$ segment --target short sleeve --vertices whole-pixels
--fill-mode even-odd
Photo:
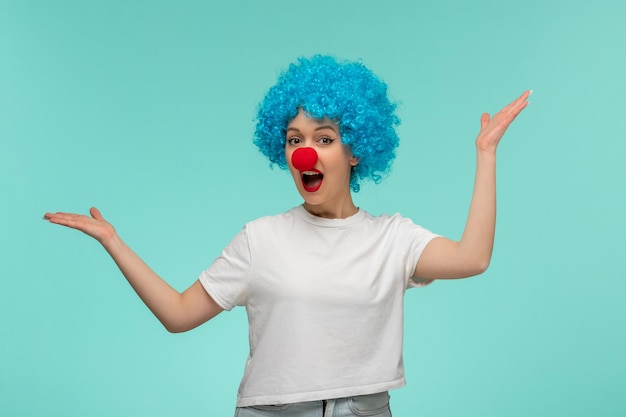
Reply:
[[[441,236],[413,223],[410,219],[404,218],[402,221],[402,226],[404,229],[402,235],[408,239],[409,247],[409,254],[406,267],[409,278],[405,288],[423,287],[433,282],[435,280],[421,278],[412,276],[413,273],[426,246],[434,239]]]
[[[207,292],[215,301],[221,307],[226,310],[230,310],[236,306],[240,306],[245,304],[248,292],[248,278],[251,260],[249,242],[248,238],[247,227],[244,227],[242,231],[237,234],[208,269],[202,272],[199,277],[199,280]]]

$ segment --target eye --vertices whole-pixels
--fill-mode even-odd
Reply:
[[[319,138],[318,142],[323,145],[330,145],[334,140],[335,139],[325,136],[320,138]]]
[[[287,144],[293,146],[300,144],[303,141],[298,137],[294,137],[296,136],[287,138]]]

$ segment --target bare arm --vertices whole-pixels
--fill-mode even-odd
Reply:
[[[115,262],[132,287],[143,301],[169,332],[181,332],[189,330],[207,321],[220,313],[222,309],[203,288],[198,280],[181,294],[162,279],[137,255],[123,242],[116,232],[113,226],[104,219],[98,209],[90,208],[91,217],[83,215],[67,213],[46,213],[44,218],[50,222],[79,230],[99,241]]]
[[[475,185],[465,229],[459,242],[444,238],[436,238],[426,246],[413,275],[422,278],[437,279],[462,278],[480,274],[486,270],[490,262],[494,243],[496,211],[496,150],[500,140],[511,123],[515,118],[528,104],[527,100],[531,92],[527,90],[517,99],[505,107],[491,118],[488,113],[484,113],[481,118],[481,128],[476,140],[477,155]]]

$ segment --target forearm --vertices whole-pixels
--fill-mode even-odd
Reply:
[[[101,242],[103,246],[113,259],[134,290],[146,305],[166,328],[171,331],[175,328],[182,319],[181,302],[181,294],[161,278],[133,251],[122,240],[119,235],[115,234],[111,237]]]
[[[484,272],[488,266],[491,258],[494,242],[496,214],[496,155],[495,150],[484,150],[477,148],[476,175],[473,193],[466,225],[458,246],[459,256],[476,269],[476,273]]]

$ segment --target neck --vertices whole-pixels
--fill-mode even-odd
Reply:
[[[313,205],[306,202],[303,203],[303,207],[310,213],[316,216],[324,218],[335,219],[344,219],[350,217],[358,212],[358,207],[356,207],[351,199],[347,203],[340,206],[334,207],[329,207],[323,204],[317,205]]]

